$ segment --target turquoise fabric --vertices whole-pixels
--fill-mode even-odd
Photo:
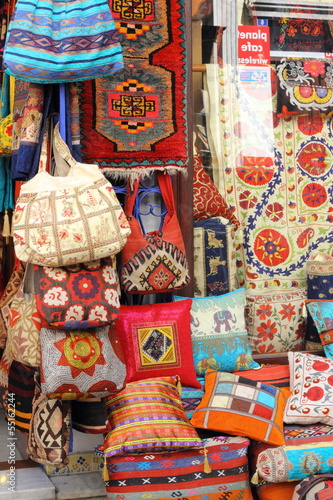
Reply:
[[[107,0],[92,1],[68,0],[64,2],[60,0],[30,2],[29,0],[18,0],[15,7],[15,11],[7,32],[3,56],[3,68],[6,73],[23,80],[41,83],[51,83],[75,81],[98,78],[119,70],[123,67],[123,56],[117,29]]]
[[[333,461],[332,457],[333,449],[333,442],[331,443],[314,443],[307,445],[296,446],[290,447],[286,446],[285,451],[289,464],[289,480],[299,480],[317,473],[333,473]]]

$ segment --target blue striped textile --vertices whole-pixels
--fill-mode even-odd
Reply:
[[[91,0],[87,1],[75,0],[64,1],[60,0],[18,0],[15,9],[6,37],[3,59],[3,68],[6,73],[20,79],[40,83],[52,83],[76,81],[98,78],[119,70],[123,67],[123,56],[117,29],[110,10],[107,0]]]

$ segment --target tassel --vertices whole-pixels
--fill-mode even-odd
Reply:
[[[301,315],[303,318],[307,318],[307,309],[305,303],[303,303],[302,306],[302,311]]]
[[[10,224],[9,219],[8,212],[6,209],[5,212],[3,224],[3,227],[2,236],[6,238],[6,242],[8,245],[9,239],[9,238],[11,235]]]
[[[204,463],[203,461],[204,467],[204,473],[208,474],[212,472],[209,462],[207,454],[208,454],[207,450],[208,449],[204,448]]]
[[[180,397],[182,394],[182,387],[181,382],[179,377],[177,377],[177,383],[176,387],[179,394]]]
[[[107,465],[107,459],[108,458],[104,457],[104,461],[103,474],[103,481],[105,481],[105,482],[109,480],[109,475]]]
[[[257,485],[258,485],[259,481],[259,477],[258,472],[255,472],[251,479],[251,483]]]

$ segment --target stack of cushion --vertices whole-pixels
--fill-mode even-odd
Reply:
[[[125,388],[115,395],[106,398],[108,420],[110,427],[104,441],[95,451],[105,458],[105,480],[109,499],[137,500],[138,491],[152,499],[169,499],[179,497],[197,500],[209,494],[209,500],[220,500],[223,492],[231,491],[232,498],[252,499],[247,453],[249,447],[251,472],[260,500],[278,498],[291,499],[295,487],[306,475],[330,471],[331,438],[333,427],[333,360],[304,352],[288,352],[289,364],[260,367],[253,359],[245,325],[245,289],[240,289],[220,296],[193,298],[175,297],[175,302],[137,306],[122,306],[116,324],[123,350],[126,354],[127,383]],[[293,462],[297,456],[295,449],[302,450],[303,464]],[[318,467],[314,463],[314,455],[319,457]],[[279,472],[278,462],[282,464],[283,473]]]

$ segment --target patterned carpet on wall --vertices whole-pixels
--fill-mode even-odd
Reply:
[[[110,4],[119,33],[124,56],[124,69],[107,77],[85,82],[79,84],[81,141],[83,162],[98,163],[103,172],[111,172],[119,178],[131,174],[147,174],[153,170],[186,171],[188,159],[188,139],[186,119],[187,91],[187,69],[184,0],[143,0],[134,4],[125,0],[110,0]]]

